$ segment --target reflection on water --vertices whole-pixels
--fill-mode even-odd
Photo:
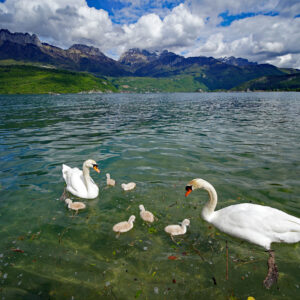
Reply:
[[[218,208],[241,202],[251,202],[275,207],[300,218],[299,121],[300,95],[296,93],[211,93],[207,94],[90,95],[32,96],[0,96],[0,127],[0,193],[0,295],[5,299],[179,299],[185,297],[192,299],[227,299],[231,296],[241,300],[251,296],[262,299],[298,298],[300,285],[300,245],[274,245],[280,274],[279,286],[267,291],[261,287],[267,271],[266,262],[267,256],[261,248],[230,237],[218,231],[200,218],[201,205],[209,197],[203,191],[184,198],[184,185],[193,178],[202,177],[215,185],[219,198]],[[83,161],[88,158],[94,159],[100,164],[101,174],[91,171],[92,178],[100,186],[100,196],[93,200],[84,200],[88,208],[74,217],[59,199],[64,187],[61,171],[61,163],[81,168]],[[174,224],[188,217],[192,221],[187,233],[177,246],[162,229],[169,224]],[[116,238],[112,228],[115,223],[125,220],[133,213],[137,217],[133,230]],[[152,226],[146,226],[139,217],[139,204],[143,204],[159,218]],[[129,192],[121,191],[121,182],[137,182],[137,189]],[[226,259],[225,240],[229,243],[229,281],[225,279]],[[105,175],[108,171],[117,182],[116,188],[107,188]]]

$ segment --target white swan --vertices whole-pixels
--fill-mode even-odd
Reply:
[[[260,205],[247,203],[232,205],[216,211],[215,210],[217,203],[217,195],[216,191],[212,185],[203,179],[195,179],[190,181],[186,187],[186,197],[194,190],[199,189],[204,189],[208,192],[210,199],[205,205],[202,211],[202,215],[203,219],[212,224],[220,230],[232,236],[246,240],[252,243],[263,247],[268,250],[270,250],[271,244],[273,242],[295,243],[300,241],[300,219],[277,209]]]
[[[131,215],[128,221],[124,221],[116,224],[113,226],[113,231],[120,233],[126,232],[132,229],[133,227],[133,223],[135,220],[135,216],[133,215]]]
[[[184,219],[181,224],[181,226],[179,225],[169,225],[164,228],[165,232],[171,235],[171,237],[178,235],[182,235],[186,233],[187,229],[187,225],[188,227],[190,224],[190,220],[188,219]]]
[[[112,180],[109,173],[106,173],[107,183],[108,186],[115,186],[115,181],[113,178]]]
[[[154,216],[150,211],[146,211],[143,205],[139,205],[140,212],[140,216],[144,221],[152,223],[153,221],[154,223]]]
[[[122,187],[124,191],[128,191],[134,189],[136,187],[136,183],[132,182],[131,182],[127,184],[124,184],[126,183],[121,184],[121,188]]]
[[[63,177],[67,185],[66,189],[71,193],[76,196],[82,198],[88,199],[92,199],[97,197],[99,193],[99,188],[94,182],[92,178],[90,177],[89,168],[93,168],[96,172],[100,173],[97,163],[94,160],[91,159],[84,161],[82,171],[77,168],[71,168],[63,163],[62,167],[62,171]]]

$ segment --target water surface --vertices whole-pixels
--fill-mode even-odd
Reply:
[[[299,155],[300,127],[299,123],[300,93],[209,93],[205,94],[135,94],[52,95],[0,96],[0,227],[0,299],[143,299],[228,299],[232,296],[242,300],[251,295],[257,299],[297,299],[300,291],[300,245],[274,244],[280,276],[278,285],[268,291],[261,286],[267,272],[267,254],[261,248],[223,234],[200,218],[201,207],[208,198],[206,191],[197,191],[185,199],[184,195],[186,182],[201,176],[215,186],[219,197],[218,209],[236,203],[249,202],[272,206],[300,218]],[[59,199],[65,186],[60,172],[62,163],[81,168],[83,161],[93,157],[99,164],[102,173],[90,172],[100,189],[100,196],[93,200],[84,200],[88,208],[74,216]],[[187,234],[175,244],[163,230],[166,225],[179,223],[185,218],[190,218],[191,224]],[[128,219],[133,213],[137,217],[133,230],[117,238],[111,227],[116,223]],[[151,227],[144,224],[139,216],[138,204],[144,204],[158,219]],[[131,181],[137,182],[137,189],[123,193],[120,184]],[[105,172],[118,182],[115,188],[106,187]],[[229,248],[229,280],[225,280],[226,258],[226,240]]]

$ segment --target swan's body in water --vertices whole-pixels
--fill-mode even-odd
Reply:
[[[164,230],[169,234],[171,235],[171,237],[178,235],[182,235],[186,233],[187,229],[187,225],[188,227],[190,224],[190,220],[188,219],[184,219],[181,224],[182,225],[170,225],[166,226]]]
[[[146,211],[143,205],[139,205],[141,219],[142,218],[144,221],[152,223],[153,221],[154,223],[154,216],[150,211]]]
[[[115,186],[115,181],[113,178],[112,180],[109,173],[106,173],[107,183],[108,186]]]
[[[84,203],[80,202],[74,202],[70,199],[68,197],[65,201],[65,202],[68,206],[68,208],[76,211],[77,212],[79,211],[77,210],[84,209],[86,208],[86,205]]]
[[[134,189],[136,187],[136,183],[132,182],[126,184],[125,183],[121,184],[121,186],[124,191],[128,191]]]
[[[202,218],[224,232],[238,238],[244,239],[252,243],[263,247],[270,251],[271,243],[274,242],[295,243],[300,241],[300,219],[274,208],[255,204],[247,203],[232,205],[216,211],[215,210],[217,203],[217,194],[213,186],[203,179],[193,179],[186,187],[186,196],[192,191],[198,189],[204,189],[208,192],[210,199],[203,208],[202,213]]]
[[[99,193],[99,189],[90,176],[89,168],[93,168],[96,172],[100,173],[97,163],[94,160],[91,159],[84,161],[82,171],[77,168],[71,168],[63,163],[62,168],[62,174],[67,186],[66,189],[72,194],[78,197],[88,199],[93,199],[97,197]]]
[[[186,189],[186,197],[194,190],[199,189],[204,189],[208,192],[210,200],[204,206],[202,213],[202,218],[222,231],[232,236],[246,240],[251,243],[264,247],[269,252],[268,269],[268,274],[264,281],[265,288],[269,288],[278,280],[278,270],[275,261],[275,254],[273,250],[270,251],[271,243],[275,242],[292,243],[300,242],[300,219],[277,209],[271,207],[248,203],[232,205],[216,211],[215,210],[217,203],[217,194],[213,186],[203,179],[194,179],[187,184]]]
[[[128,221],[125,221],[118,223],[113,226],[113,231],[120,233],[126,232],[132,229],[133,227],[133,223],[135,220],[135,216],[134,215],[130,216],[130,217]]]

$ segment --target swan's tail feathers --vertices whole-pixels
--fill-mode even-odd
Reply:
[[[280,237],[280,242],[291,243],[295,243],[300,242],[300,232],[288,232],[286,233],[280,234],[279,239]]]
[[[290,223],[291,228],[292,226],[291,231],[295,232],[299,232],[300,234],[300,219],[299,219],[295,217],[293,217],[293,219],[288,220]]]
[[[67,172],[71,169],[70,167],[64,164],[62,164],[62,172],[64,180],[66,181],[66,176]]]

